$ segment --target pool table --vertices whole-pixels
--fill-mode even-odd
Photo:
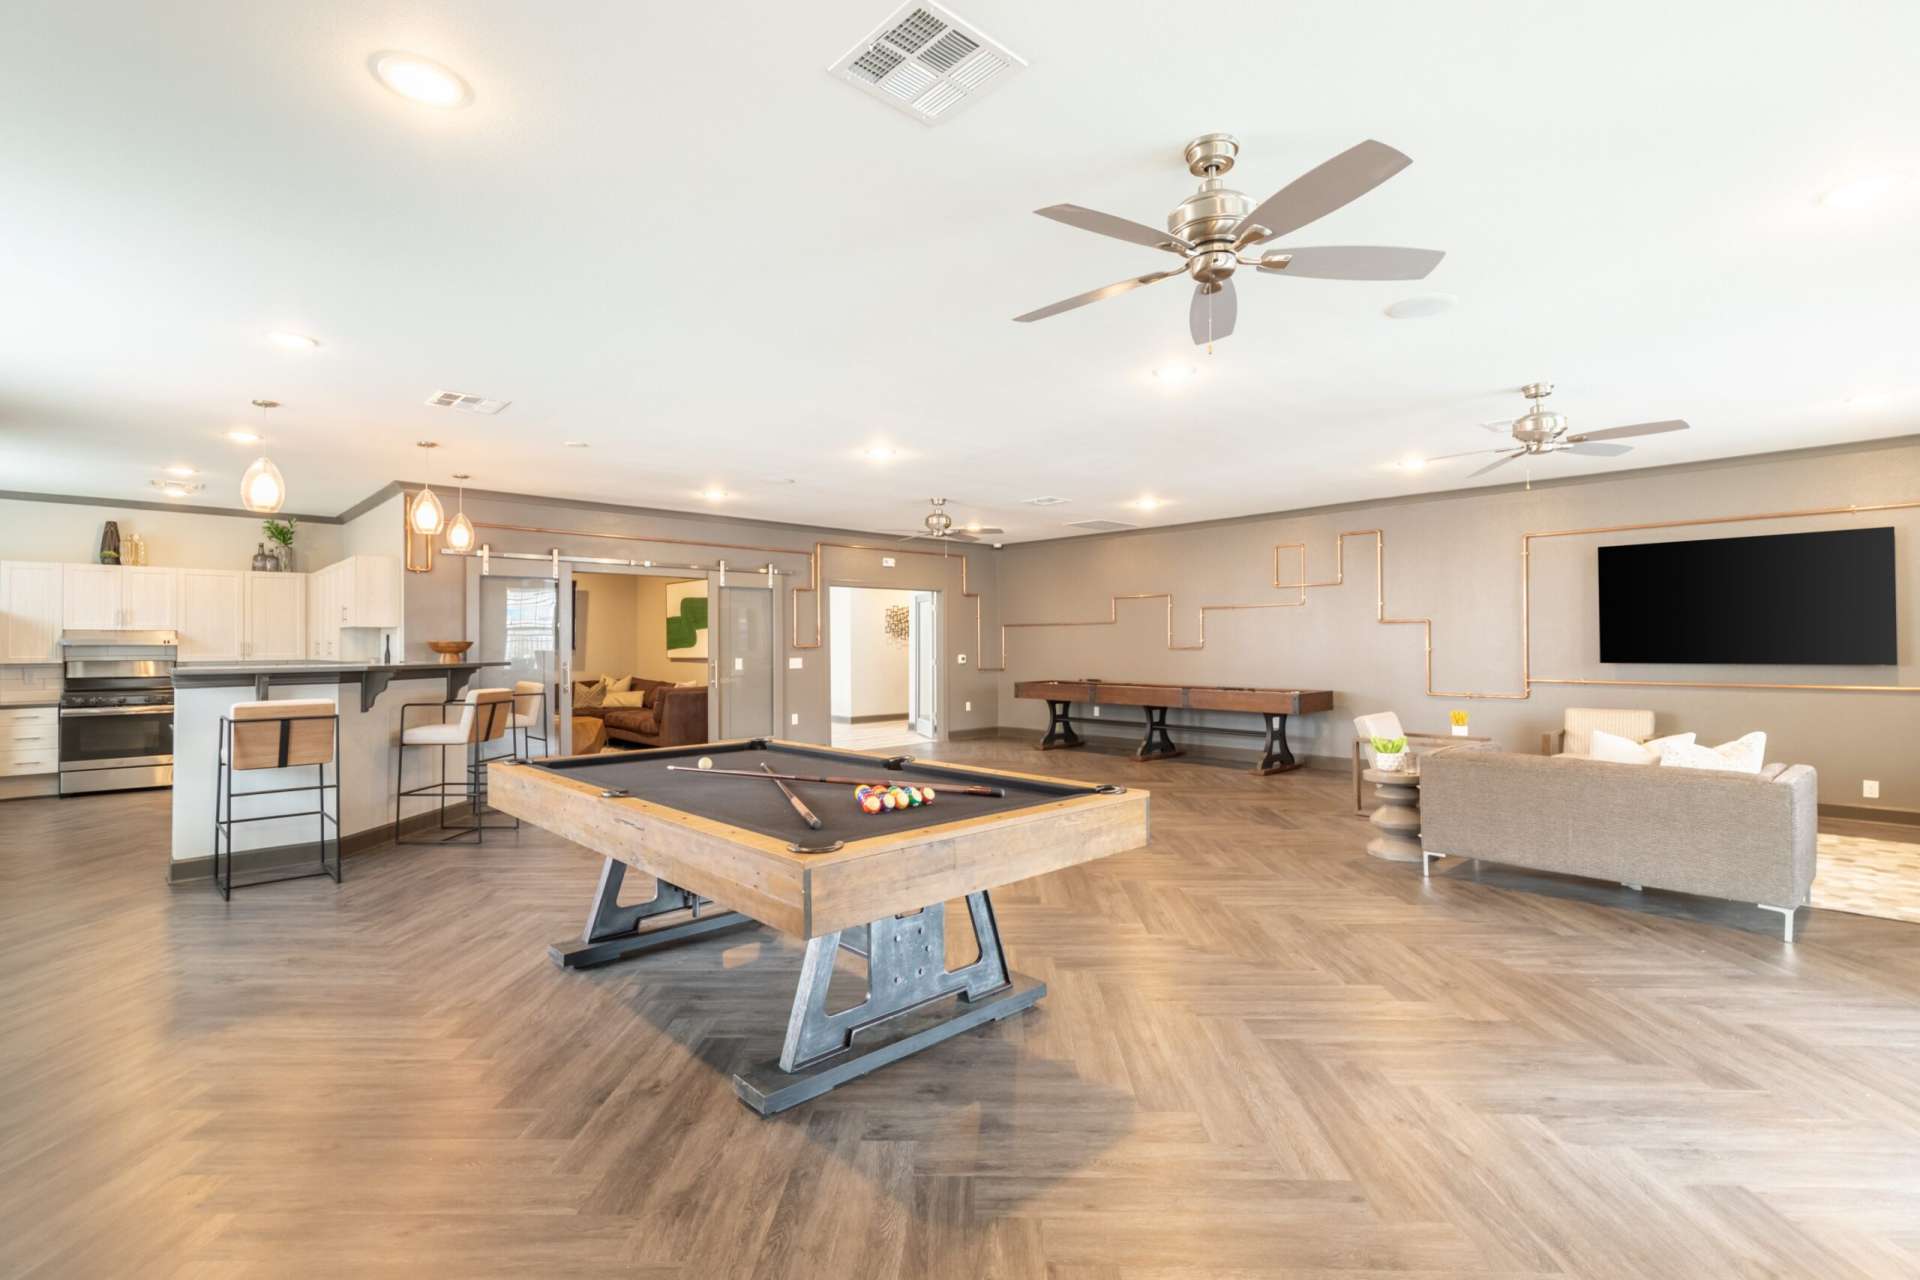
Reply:
[[[1034,1005],[1045,986],[1008,969],[988,894],[994,888],[1147,844],[1149,792],[767,739],[744,740],[490,765],[489,804],[601,854],[604,861],[582,937],[549,948],[561,967],[597,966],[755,922],[806,941],[798,987],[779,1059],[733,1078],[739,1097],[764,1115],[787,1109],[890,1062]],[[860,812],[851,785],[805,781],[787,784],[822,825],[811,829],[773,780],[697,771],[703,756],[717,769],[857,777],[935,787],[934,804],[873,815]],[[868,997],[850,1009],[828,1013],[825,1000],[836,957],[842,947],[866,960]],[[965,898],[979,958],[958,968],[947,968],[944,903]],[[629,867],[655,879],[654,898],[623,907],[617,896]],[[956,786],[988,786],[999,795],[962,795]]]

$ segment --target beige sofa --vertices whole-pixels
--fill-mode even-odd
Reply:
[[[1434,857],[1470,857],[1541,870],[1757,904],[1784,915],[1787,941],[1792,939],[1794,909],[1806,903],[1815,872],[1817,775],[1811,766],[1771,764],[1755,775],[1449,748],[1423,759],[1420,778],[1421,838],[1428,866]]]

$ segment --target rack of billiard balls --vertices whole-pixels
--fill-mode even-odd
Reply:
[[[854,795],[857,806],[863,814],[872,815],[931,805],[938,796],[934,787],[921,785],[894,784],[890,785],[862,785],[856,788]]]

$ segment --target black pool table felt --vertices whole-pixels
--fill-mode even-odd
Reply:
[[[907,832],[944,823],[1009,812],[1095,792],[1095,786],[1035,781],[933,763],[912,763],[900,769],[885,769],[883,759],[828,749],[708,745],[533,762],[532,767],[767,836],[811,847]],[[694,766],[703,755],[711,758],[715,769],[739,769],[758,773],[761,761],[778,773],[836,775],[934,787],[938,796],[933,804],[869,816],[858,809],[854,786],[805,782],[788,783],[822,821],[820,830],[808,829],[772,779],[669,771],[668,765]],[[980,784],[1005,788],[1002,797],[971,796],[940,789],[943,783]]]

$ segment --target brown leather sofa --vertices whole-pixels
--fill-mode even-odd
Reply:
[[[704,686],[687,687],[634,676],[629,685],[632,691],[644,691],[647,695],[643,706],[581,707],[576,696],[574,716],[601,719],[611,745],[658,747],[697,744],[708,740],[708,689]]]

